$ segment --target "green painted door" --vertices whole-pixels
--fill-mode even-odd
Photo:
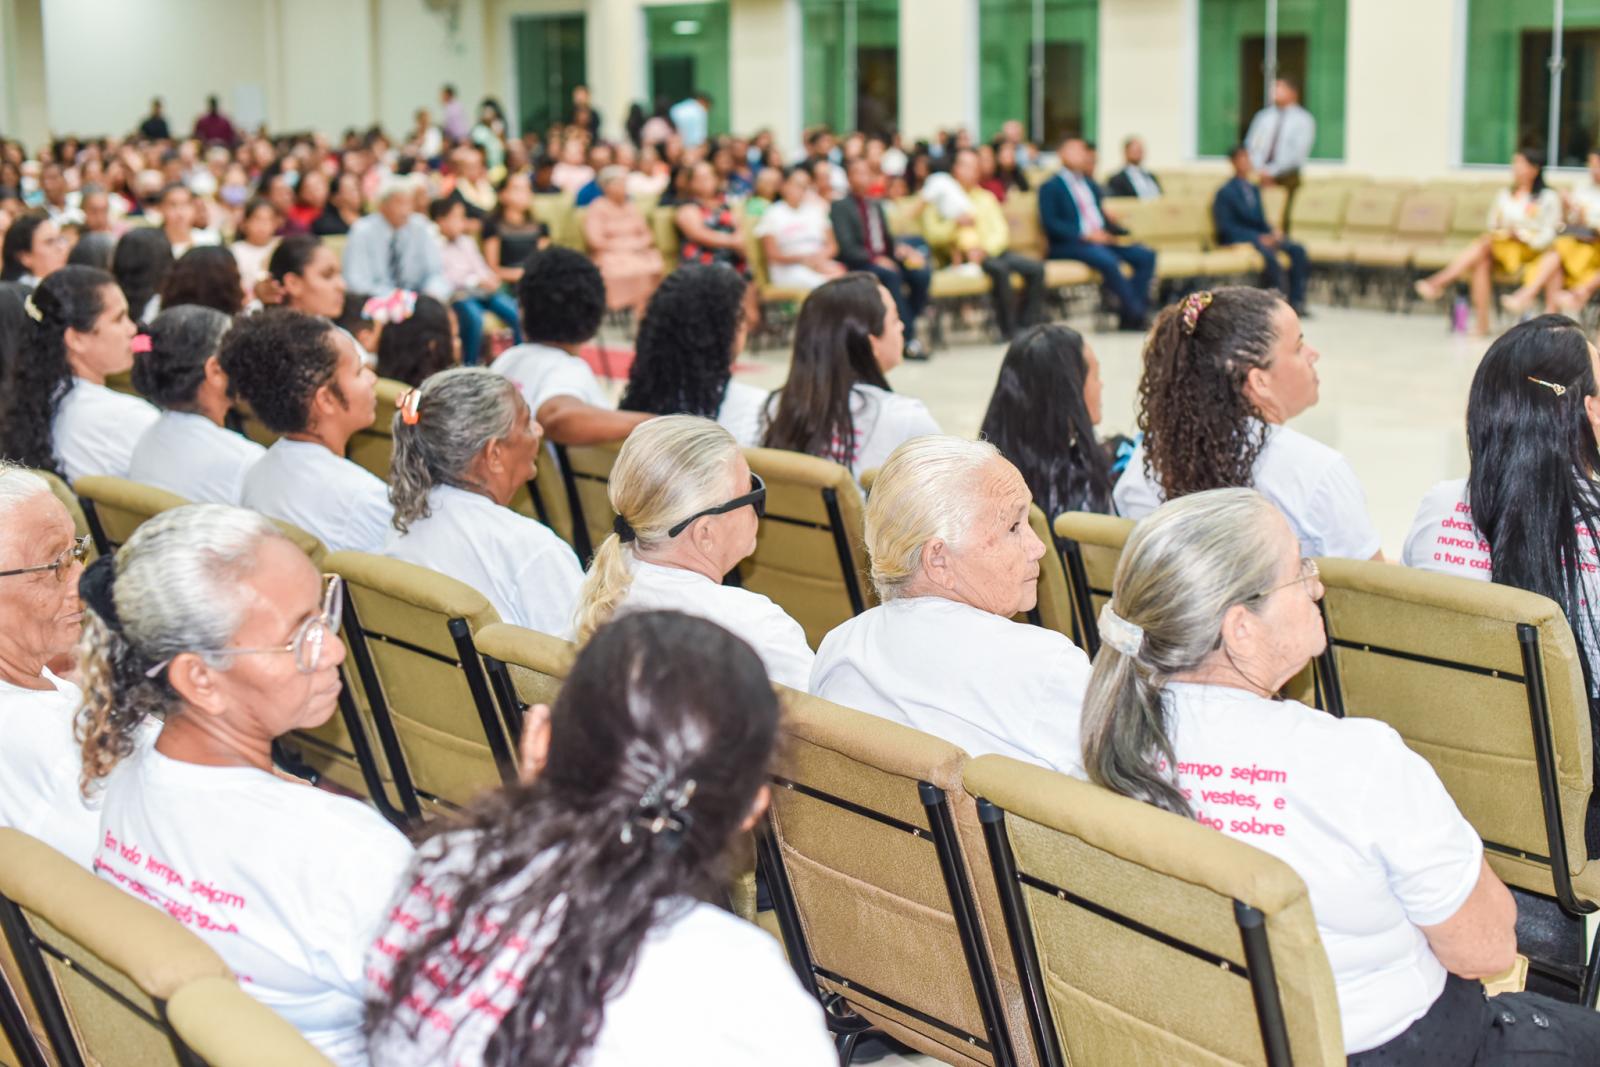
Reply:
[[[899,0],[801,0],[803,27],[803,113],[806,126],[825,124],[839,132],[859,128],[871,133],[886,133],[899,122]]]
[[[586,17],[581,14],[517,17],[514,23],[518,93],[518,117],[521,130],[535,130],[543,137],[552,124],[565,121],[570,106],[572,89],[586,82]]]
[[[730,130],[729,14],[727,1],[645,7],[648,50],[649,100],[665,97],[673,103],[686,99],[698,90],[711,94],[712,104],[709,119],[709,132],[714,135]]]
[[[1067,132],[1077,132],[1091,139],[1096,136],[1097,116],[1098,0],[980,0],[980,133],[985,139],[994,137],[1006,120],[1020,120],[1031,137],[1046,143],[1054,143]],[[1042,85],[1042,112],[1036,116],[1033,73],[1036,17],[1043,15],[1043,69],[1037,73]]]

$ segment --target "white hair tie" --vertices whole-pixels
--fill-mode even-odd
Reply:
[[[1144,639],[1144,631],[1142,627],[1123,618],[1115,612],[1110,601],[1103,606],[1098,619],[1098,625],[1102,641],[1122,654],[1135,659],[1140,653]]]

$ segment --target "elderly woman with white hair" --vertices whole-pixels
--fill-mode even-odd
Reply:
[[[281,774],[273,766],[273,742],[291,731],[320,727],[335,713],[345,649],[338,636],[343,590],[338,577],[320,575],[305,554],[261,514],[223,505],[199,504],[172,509],[146,521],[117,552],[90,565],[80,584],[84,613],[81,649],[84,701],[78,724],[85,787],[105,781],[95,873],[130,894],[171,911],[221,955],[246,991],[294,1025],[339,1067],[366,1067],[363,960],[413,853],[406,839],[366,804]],[[152,746],[133,743],[138,725],[151,717],[162,723]]]
[[[814,659],[802,627],[769,598],[753,591],[721,584],[724,577],[755,550],[757,529],[765,507],[765,486],[751,470],[734,436],[716,422],[698,416],[674,415],[651,419],[634,430],[622,447],[609,480],[608,495],[616,517],[615,531],[599,545],[579,598],[575,629],[580,644],[619,613],[643,610],[675,610],[711,620],[743,639],[759,654],[773,682],[804,690]]]
[[[601,169],[598,180],[602,194],[585,208],[584,233],[589,252],[604,278],[608,305],[612,310],[629,308],[640,316],[662,279],[664,271],[663,259],[644,212],[628,198],[628,170],[618,165]]]
[[[428,219],[416,210],[416,191],[425,188],[414,175],[385,177],[376,197],[377,212],[358,219],[350,228],[344,252],[343,271],[347,285],[352,291],[379,294],[399,289],[418,291],[448,303],[453,288],[444,272],[440,246]]]
[[[832,630],[820,645],[808,688],[815,695],[897,721],[952,742],[973,755],[998,753],[1081,775],[1078,718],[1090,666],[1085,654],[1058,632],[1012,620],[1036,604],[1040,560],[1046,549],[1029,524],[1030,490],[1019,472],[991,444],[940,435],[913,438],[895,450],[881,469],[866,506],[865,531],[872,578],[882,603]]]
[[[1479,981],[1509,969],[1516,955],[1516,903],[1484,859],[1484,846],[1429,765],[1387,724],[1368,718],[1336,718],[1275,694],[1326,646],[1318,572],[1282,512],[1257,490],[1206,490],[1163,504],[1135,528],[1122,554],[1099,628],[1105,645],[1096,657],[1083,712],[1084,762],[1090,779],[1108,789],[1205,824],[1282,859],[1304,880],[1335,981],[1346,1053],[1352,1066],[1424,1064],[1600,1063],[1600,1013],[1533,994],[1507,992],[1489,1002]]]
[[[402,396],[393,420],[394,453],[388,494],[394,506],[393,527],[384,546],[384,554],[441,572],[482,592],[506,622],[555,635],[566,633],[584,573],[572,548],[543,524],[509,509],[510,500],[534,477],[542,432],[515,383],[485,368],[456,368],[436,373]]]
[[[73,718],[82,697],[77,686],[49,670],[69,655],[81,631],[78,583],[89,540],[75,537],[73,521],[42,478],[21,468],[0,462],[0,825],[28,832],[87,867],[94,857],[99,816],[78,790],[81,758],[73,735]]]

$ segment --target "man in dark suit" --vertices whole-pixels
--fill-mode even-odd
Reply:
[[[1310,266],[1304,248],[1273,228],[1264,215],[1259,189],[1250,180],[1253,170],[1249,149],[1242,145],[1233,148],[1230,158],[1236,175],[1222,186],[1215,195],[1212,210],[1218,242],[1223,245],[1248,243],[1254,246],[1264,260],[1263,280],[1266,286],[1286,293],[1290,304],[1302,318],[1307,316],[1305,302]],[[1279,251],[1289,256],[1290,266],[1286,285]]]
[[[1138,244],[1118,245],[1115,238],[1128,232],[1103,213],[1101,191],[1090,174],[1091,158],[1088,147],[1082,138],[1070,134],[1060,145],[1061,171],[1041,185],[1038,198],[1041,224],[1048,239],[1049,258],[1082,261],[1101,275],[1103,285],[1116,297],[1120,312],[1119,329],[1139,331],[1147,328],[1150,290],[1157,257],[1153,250]],[[1121,268],[1125,262],[1133,268],[1133,278],[1125,277]]]
[[[848,195],[831,203],[830,217],[838,247],[837,259],[852,270],[868,271],[877,276],[893,298],[905,327],[905,357],[912,359],[926,358],[926,348],[916,337],[916,321],[928,304],[930,273],[926,254],[905,243],[896,241],[889,228],[881,199],[869,195],[876,176],[870,163],[858,157],[847,166]]]
[[[1107,189],[1110,195],[1120,197],[1136,197],[1142,199],[1156,199],[1163,194],[1158,180],[1143,166],[1144,148],[1141,138],[1129,137],[1124,143],[1125,167],[1108,180]]]

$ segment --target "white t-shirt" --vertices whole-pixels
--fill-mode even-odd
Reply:
[[[941,433],[940,427],[922,401],[867,384],[857,384],[852,388],[851,409],[855,440],[848,446],[836,440],[826,458],[848,467],[857,479],[866,471],[881,467],[891,453],[906,441],[914,437]],[[777,410],[782,396],[774,393],[764,410],[763,432]]]
[[[1253,486],[1281,510],[1299,540],[1303,555],[1369,559],[1381,549],[1381,540],[1368,515],[1364,490],[1348,462],[1337,451],[1287,426],[1267,425],[1265,442],[1256,459],[1252,475]],[[1138,521],[1165,502],[1165,493],[1144,471],[1145,450],[1140,442],[1113,490],[1113,501],[1118,514]]]
[[[763,412],[770,393],[747,383],[730,380],[715,420],[731,433],[741,447],[754,447],[759,445],[763,427]]]
[[[804,691],[815,659],[801,626],[766,596],[746,589],[723,585],[693,571],[641,561],[629,551],[628,564],[633,579],[616,612],[618,616],[628,611],[675,610],[714,622],[749,644],[760,656],[772,681]]]
[[[1476,527],[1470,506],[1467,479],[1457,479],[1436,484],[1422,499],[1402,551],[1402,562],[1408,566],[1485,581],[1492,581],[1492,550]],[[1584,608],[1592,619],[1600,611],[1600,547],[1589,541],[1588,529],[1576,523],[1576,533],[1590,561],[1581,562]],[[1592,676],[1600,684],[1600,647],[1587,648]]]
[[[414,853],[404,837],[366,805],[250,767],[212,767],[173,760],[150,748],[124,761],[107,779],[95,868],[100,877],[167,911],[211,946],[239,978],[242,988],[290,1022],[328,1058],[343,1067],[368,1067],[363,1033],[363,954],[385,922],[388,905]]]
[[[435,486],[429,493],[430,516],[411,522],[405,535],[390,527],[383,551],[386,555],[435,570],[479,590],[490,602],[504,621],[555,636],[568,631],[584,573],[572,548],[544,525],[498,504],[483,495],[450,486]]]
[[[583,359],[551,346],[531,343],[512,347],[495,359],[489,368],[516,383],[535,417],[543,403],[557,396],[572,396],[594,407],[609,408],[613,406],[593,371]]]
[[[87,475],[129,478],[129,462],[139,438],[159,417],[161,411],[146,401],[76,377],[72,386],[62,398],[52,423],[52,433],[55,450],[61,461],[64,475],[69,483]]]
[[[83,754],[74,737],[74,718],[81,701],[80,688],[46,670],[43,675],[52,688],[41,690],[23,689],[0,680],[0,824],[31,835],[82,865],[91,867],[98,839],[99,807],[86,801],[78,788],[83,765]]]
[[[1166,689],[1179,783],[1199,820],[1288,863],[1307,885],[1315,920],[1334,975],[1347,1054],[1374,1048],[1398,1035],[1429,1009],[1443,988],[1447,975],[1418,927],[1445,922],[1465,903],[1478,881],[1484,847],[1427,762],[1410,750],[1392,728],[1377,720],[1333,717],[1293,701],[1271,701],[1236,688],[1172,683]]]
[[[131,457],[128,476],[136,481],[175,493],[193,502],[239,506],[246,472],[267,450],[260,444],[220,426],[201,414],[166,410],[139,439]]]
[[[773,237],[780,253],[787,256],[813,257],[825,251],[831,223],[821,206],[806,202],[796,209],[780,199],[770,204],[761,217],[753,234],[758,238]],[[768,271],[773,286],[790,288],[811,289],[823,283],[827,278],[806,263],[769,263]]]
[[[1040,764],[1068,774],[1083,776],[1079,722],[1091,664],[1085,653],[1059,632],[1014,621],[960,602],[937,597],[892,599],[838,625],[820,643],[808,690],[819,697],[899,722],[957,745],[971,755],[999,754]]]
[[[654,925],[642,941],[625,985],[606,1000],[596,1042],[579,1060],[583,1067],[701,1067],[759,1064],[763,1067],[836,1067],[838,1062],[817,1001],[801,987],[776,940],[758,928],[710,904],[679,898],[662,902]],[[534,919],[528,931],[494,956],[490,971],[499,978],[429,1004],[428,1022],[419,1026],[416,1006],[404,1002],[391,1021],[373,1035],[370,1050],[374,1067],[479,1067],[485,1046],[517,999],[519,985],[540,959],[552,936]],[[473,855],[464,847],[429,870],[427,878],[413,877],[395,903],[391,921],[366,958],[369,997],[387,997],[395,960],[439,924],[434,901],[457,893],[456,876]],[[719,1008],[713,1012],[684,1011],[685,992]],[[504,920],[504,908],[486,908],[488,921]],[[435,856],[445,847],[438,837],[423,848]],[[531,879],[526,870],[510,886],[526,885]],[[472,929],[483,930],[482,912]],[[431,996],[433,986],[418,991]]]
[[[242,505],[294,525],[318,537],[329,550],[382,553],[393,512],[385,483],[357,464],[339,456],[319,443],[292,440],[285,437],[276,441],[245,475],[241,497]]]

